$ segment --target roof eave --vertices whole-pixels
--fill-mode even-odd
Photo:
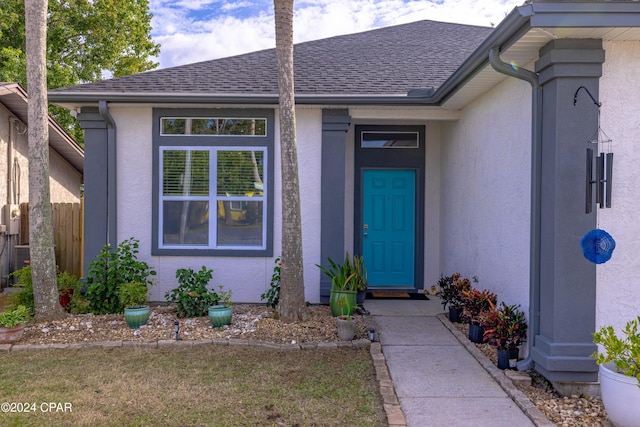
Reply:
[[[83,174],[84,162],[84,151],[76,141],[48,114],[49,140],[49,146],[57,152],[71,165],[81,174]],[[28,93],[19,83],[3,83],[0,87],[0,96],[11,94],[17,96],[24,104],[28,108]],[[28,121],[27,116],[19,119],[28,125]],[[12,111],[12,114],[18,114]]]

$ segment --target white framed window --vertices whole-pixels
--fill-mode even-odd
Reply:
[[[201,147],[165,146],[160,148],[160,173],[161,181],[159,198],[160,202],[158,235],[159,249],[201,248],[214,249],[266,249],[267,190],[269,190],[264,173],[268,160],[267,149],[263,147]]]
[[[164,109],[153,110],[153,215],[152,230],[154,255],[179,256],[273,256],[273,205],[272,182],[274,174],[273,156],[274,136],[273,127],[274,111],[265,109]]]

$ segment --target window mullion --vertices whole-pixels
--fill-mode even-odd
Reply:
[[[210,205],[209,214],[209,246],[212,248],[217,248],[217,235],[218,231],[217,229],[218,209],[217,186],[216,178],[217,176],[217,148],[211,146],[209,160],[210,164],[209,189],[209,201]]]

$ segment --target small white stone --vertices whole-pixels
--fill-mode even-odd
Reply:
[[[77,329],[74,325],[71,325],[69,328],[69,330],[74,331]]]
[[[47,328],[43,328],[41,331],[41,332],[46,333],[50,332],[49,331],[49,329]]]
[[[297,344],[296,343],[296,340],[292,340],[291,343],[293,345]]]

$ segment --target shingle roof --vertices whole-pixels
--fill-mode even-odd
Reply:
[[[491,33],[491,28],[423,20],[417,22],[296,44],[294,50],[295,83],[297,94],[343,94],[366,95],[405,94],[412,89],[432,87],[436,90]],[[158,70],[51,91],[51,93],[158,93],[277,94],[277,65],[275,48],[240,55]]]

